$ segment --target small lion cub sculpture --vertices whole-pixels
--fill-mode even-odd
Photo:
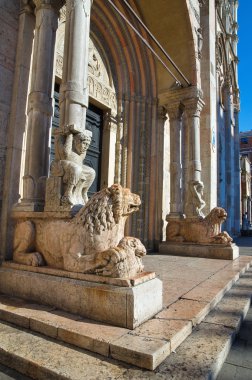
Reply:
[[[93,196],[70,221],[38,218],[20,221],[16,226],[14,238],[14,261],[21,264],[36,266],[47,265],[53,268],[57,268],[75,272],[95,274],[105,276],[125,278],[134,276],[143,271],[142,256],[146,255],[146,249],[138,238],[124,236],[125,222],[130,214],[137,211],[141,203],[139,195],[133,194],[130,190],[119,185],[115,184],[110,187],[102,190]]]

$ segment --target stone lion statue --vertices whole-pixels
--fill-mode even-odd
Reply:
[[[14,238],[14,251],[13,260],[18,263],[35,266],[47,265],[51,267],[75,272],[88,273],[94,273],[106,276],[119,277],[132,276],[144,270],[140,258],[147,253],[139,239],[124,236],[125,222],[129,215],[138,210],[141,203],[139,196],[133,193],[128,189],[116,184],[95,194],[88,202],[71,220],[36,219],[20,221],[16,226]]]
[[[170,221],[168,218],[168,223],[166,231],[166,241],[189,242],[203,244],[218,244],[231,245],[232,239],[227,232],[221,232],[221,227],[222,223],[226,220],[227,214],[224,209],[219,207],[214,207],[211,211],[207,216],[203,218],[178,220]]]

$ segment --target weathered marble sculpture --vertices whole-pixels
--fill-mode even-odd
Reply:
[[[56,132],[55,145],[55,159],[51,165],[51,175],[55,177],[62,177],[64,186],[64,192],[61,199],[61,204],[69,205],[84,204],[88,201],[87,193],[95,178],[95,171],[88,166],[83,164],[89,146],[91,141],[90,131],[79,132],[75,130],[74,124],[57,130]]]
[[[14,261],[18,263],[35,266],[46,265],[74,272],[91,273],[114,277],[124,277],[133,276],[144,270],[140,257],[146,254],[145,248],[138,239],[130,237],[124,237],[124,230],[127,217],[132,213],[138,210],[141,203],[139,196],[131,193],[129,189],[123,188],[119,185],[114,185],[102,190],[94,195],[88,202],[70,221],[47,219],[36,219],[19,222],[16,227],[14,238]]]
[[[190,193],[190,201],[193,205],[196,213],[198,217],[203,217],[205,216],[202,210],[205,206],[206,204],[203,198],[203,193],[204,187],[203,182],[199,181],[190,181],[189,185]]]
[[[219,207],[215,207],[206,217],[195,218],[191,218],[178,220],[168,221],[166,232],[166,241],[183,242],[188,242],[200,244],[216,244],[231,245],[232,239],[227,232],[221,232],[221,227],[222,223],[226,220],[227,214],[224,209]]]

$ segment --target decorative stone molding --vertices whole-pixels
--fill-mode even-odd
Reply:
[[[90,96],[97,100],[102,104],[110,108],[113,112],[117,112],[117,98],[115,90],[113,84],[111,86],[111,80],[109,76],[108,71],[102,59],[100,54],[91,39],[89,39],[89,47],[88,70],[88,76],[87,80],[89,96]],[[64,45],[64,29],[62,28],[59,33],[58,38],[57,50],[56,57],[56,75],[60,78],[62,78],[63,61]]]
[[[65,2],[64,0],[33,0],[34,3],[36,7],[36,10],[42,7],[44,8],[48,8],[52,7],[54,9],[58,12],[63,6]]]
[[[185,111],[188,116],[191,117],[198,117],[199,119],[202,110],[205,104],[201,98],[191,98],[183,100],[183,103],[185,107]]]
[[[176,120],[181,121],[182,119],[183,114],[184,110],[184,106],[183,105],[180,101],[175,101],[177,102],[170,103],[166,105],[166,109],[168,113],[169,118],[170,122],[172,120]]]
[[[22,13],[33,14],[34,12],[34,4],[30,1],[32,0],[21,0],[20,3],[20,14]]]

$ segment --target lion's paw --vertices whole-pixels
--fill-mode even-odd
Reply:
[[[28,265],[34,266],[34,267],[46,265],[45,264],[44,260],[42,256],[39,252],[34,252],[27,255],[30,257],[28,257],[28,261],[29,261]]]

